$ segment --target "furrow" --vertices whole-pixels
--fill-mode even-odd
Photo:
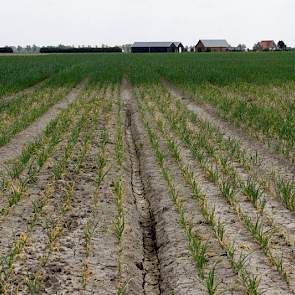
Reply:
[[[197,278],[194,265],[186,245],[185,238],[185,234],[179,224],[179,217],[169,196],[166,183],[162,177],[159,167],[149,146],[149,142],[142,123],[140,119],[130,85],[125,80],[126,94],[126,100],[130,107],[132,119],[131,130],[138,148],[138,155],[140,159],[142,177],[144,184],[144,190],[146,198],[150,201],[151,211],[155,220],[155,230],[160,272],[160,294],[190,294],[195,294],[196,290],[201,294],[206,294],[205,288]]]
[[[138,266],[143,272],[143,286],[144,294],[153,294],[155,295],[160,294],[159,281],[160,279],[159,262],[156,243],[155,222],[151,210],[150,201],[145,197],[144,185],[142,179],[140,162],[138,156],[138,152],[131,129],[131,120],[132,116],[128,108],[126,111],[126,130],[125,128],[126,135],[127,151],[129,155],[131,168],[130,174],[132,191],[136,205],[136,209],[139,215],[139,221],[142,232],[143,256],[142,262]]]

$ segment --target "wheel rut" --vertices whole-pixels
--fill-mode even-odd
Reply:
[[[142,269],[143,283],[142,290],[143,288],[143,294],[151,294],[156,295],[161,294],[160,285],[160,274],[158,252],[156,241],[155,220],[151,208],[150,202],[146,196],[141,171],[141,165],[138,150],[139,148],[136,143],[131,127],[132,123],[132,117],[130,108],[127,104],[126,109],[125,135],[127,150],[129,156],[130,168],[130,180],[132,192],[138,213],[139,222],[142,232],[143,258],[142,264],[137,266]]]

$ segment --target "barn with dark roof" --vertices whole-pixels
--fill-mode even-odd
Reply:
[[[0,47],[0,53],[13,53],[13,49],[10,47]]]
[[[184,47],[181,42],[135,42],[131,47],[131,52],[134,53],[169,53],[182,52],[184,48]]]

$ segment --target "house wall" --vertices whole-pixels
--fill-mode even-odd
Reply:
[[[175,51],[176,52],[180,53],[184,52],[184,46],[181,46],[181,45],[177,47]]]
[[[147,53],[149,52],[149,48],[147,47],[131,47],[131,52],[134,53]]]
[[[203,43],[199,41],[195,48],[195,51],[198,52],[205,52],[206,50],[206,49],[203,44]]]
[[[195,50],[197,52],[226,52],[227,50],[227,48],[223,47],[206,47],[200,42],[196,45]]]
[[[262,41],[261,40],[260,45],[262,49],[263,50],[272,49],[276,48],[276,44],[272,41]]]
[[[132,47],[131,50],[132,53],[163,53],[176,52],[177,50],[177,48],[172,46],[170,47],[150,47]]]
[[[221,47],[217,47],[213,48],[210,48],[210,51],[213,52],[224,52],[228,49],[227,48]]]

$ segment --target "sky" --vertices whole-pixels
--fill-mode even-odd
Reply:
[[[131,43],[135,41],[180,41],[185,45],[195,45],[199,39],[226,39],[233,47],[240,43],[245,44],[249,47],[261,40],[269,39],[277,41],[284,40],[287,45],[295,47],[295,0],[18,0],[10,1],[0,0],[0,46],[5,46],[35,44],[39,46],[64,44],[69,45],[119,45]]]

